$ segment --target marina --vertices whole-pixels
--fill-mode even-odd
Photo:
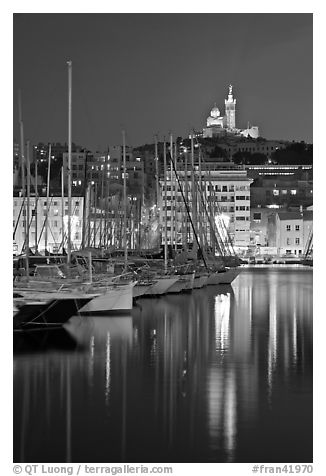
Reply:
[[[169,294],[159,297],[139,298],[129,314],[116,316],[74,316],[58,331],[49,331],[45,337],[30,335],[22,340],[20,335],[14,337],[14,462],[21,462],[261,462],[312,462],[312,271],[310,267],[274,265],[243,268],[231,285],[208,286],[183,294]]]
[[[313,460],[313,155],[311,106],[312,89],[312,14],[200,13],[130,13],[24,13],[14,14],[13,215],[12,301],[13,343],[13,472],[27,472],[30,464],[49,463],[57,473],[73,462],[88,474],[88,464],[118,464],[127,472],[137,472],[137,463],[254,463],[252,472],[263,473],[261,463],[307,464],[310,472]]]

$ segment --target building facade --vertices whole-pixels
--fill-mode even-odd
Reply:
[[[268,225],[268,241],[270,246],[276,247],[278,255],[292,255],[301,256],[304,254],[307,243],[313,228],[313,210],[307,210],[302,212],[278,212],[274,215],[271,216]]]
[[[37,239],[39,253],[43,253],[47,242],[47,250],[52,253],[62,252],[62,243],[65,250],[67,246],[68,206],[68,199],[60,196],[51,196],[47,202],[47,197],[40,197],[36,200],[35,196],[30,198],[29,217],[30,215],[29,227],[30,231],[29,236],[30,249],[35,251]],[[23,197],[17,196],[13,198],[13,237],[15,254],[19,254],[25,249],[25,222],[27,218],[26,202]],[[82,241],[82,232],[84,197],[72,197],[71,236],[72,249],[79,249]]]
[[[225,113],[222,117],[219,109],[215,103],[206,122],[206,126],[203,130],[202,136],[205,138],[210,138],[222,135],[232,134],[245,137],[258,138],[259,136],[259,128],[256,126],[249,126],[245,129],[240,129],[236,128],[236,100],[233,96],[233,86],[230,84],[228,91],[228,97],[224,100]]]
[[[248,178],[247,173],[242,166],[233,166],[233,168],[227,168],[225,163],[205,163],[205,168],[201,167],[201,181],[198,164],[195,168],[195,178],[192,182],[190,171],[186,174],[184,170],[178,170],[179,184],[171,174],[167,173],[165,190],[165,181],[161,179],[162,199],[161,213],[162,235],[162,241],[165,242],[165,226],[167,242],[173,246],[176,242],[180,245],[185,241],[194,242],[194,233],[190,223],[189,215],[198,233],[204,235],[203,240],[212,246],[212,228],[222,236],[226,231],[237,251],[245,251],[250,243],[250,185],[252,180]],[[195,184],[196,193],[193,193],[192,183],[199,184],[200,192]],[[187,202],[189,213],[184,201]],[[167,214],[165,224],[165,209]],[[211,219],[215,222],[213,226]],[[180,185],[183,192],[181,194]]]

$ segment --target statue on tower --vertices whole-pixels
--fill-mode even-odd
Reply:
[[[229,95],[232,95],[232,89],[233,87],[230,83],[229,88]]]

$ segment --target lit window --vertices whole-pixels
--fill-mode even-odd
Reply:
[[[276,196],[280,195],[279,194],[279,190],[275,189],[273,191],[273,195]]]
[[[297,190],[295,189],[293,189],[290,191],[291,195],[296,195],[297,194]]]

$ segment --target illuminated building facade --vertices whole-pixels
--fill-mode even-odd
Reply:
[[[64,218],[63,221],[64,227],[65,241],[64,248],[67,249],[66,240],[67,236],[68,210],[68,199],[64,197],[64,207],[62,207],[62,196],[51,196],[48,203],[46,197],[39,197],[36,204],[35,196],[30,198],[30,227],[29,240],[31,250],[35,249],[36,231],[37,229],[38,249],[42,253],[45,249],[46,233],[47,235],[47,250],[52,253],[62,251],[62,209]],[[23,203],[24,201],[23,197],[13,197],[13,219],[14,245],[19,255],[24,247],[25,237],[25,222],[27,214],[27,210]],[[72,249],[79,249],[81,245],[82,235],[83,211],[84,197],[72,197],[71,235]],[[37,223],[35,223],[35,217],[37,217]],[[48,220],[45,219],[48,214]]]
[[[253,138],[255,139],[259,137],[259,128],[256,126],[248,126],[247,129],[236,129],[236,100],[233,96],[233,86],[230,84],[228,91],[228,96],[225,100],[225,115],[221,116],[220,110],[215,103],[206,122],[207,127],[203,129],[203,138],[210,138],[224,134],[234,134],[240,136]]]
[[[210,163],[206,162],[201,174],[201,194],[197,194],[197,199],[193,204],[192,195],[192,184],[190,172],[186,175],[184,171],[178,171],[179,180],[185,196],[189,195],[187,202],[193,222],[197,222],[198,234],[202,233],[209,244],[213,245],[208,216],[213,209],[214,217],[218,215],[224,224],[235,248],[239,251],[246,250],[250,242],[250,188],[251,180],[242,166],[236,166],[224,163]],[[162,238],[164,244],[166,227],[167,242],[173,245],[177,242],[181,246],[185,240],[187,233],[193,243],[193,229],[187,223],[189,219],[179,186],[173,177],[168,172],[166,191],[164,180],[161,181],[162,193],[161,221],[162,225]],[[195,166],[196,181],[200,180],[198,166]],[[166,203],[167,221],[165,225],[165,199]],[[222,234],[226,232],[223,225],[223,230],[218,231]],[[220,229],[216,218],[215,219],[217,229]],[[206,206],[206,212],[204,208],[203,202]],[[187,188],[188,194],[184,193]],[[198,209],[196,214],[193,210]],[[189,228],[188,233],[185,227]]]
[[[269,218],[268,237],[269,246],[273,246],[277,248],[277,255],[288,255],[290,254],[299,256],[304,254],[305,248],[311,232],[312,234],[313,218],[313,210],[306,210],[302,212],[279,212]]]

